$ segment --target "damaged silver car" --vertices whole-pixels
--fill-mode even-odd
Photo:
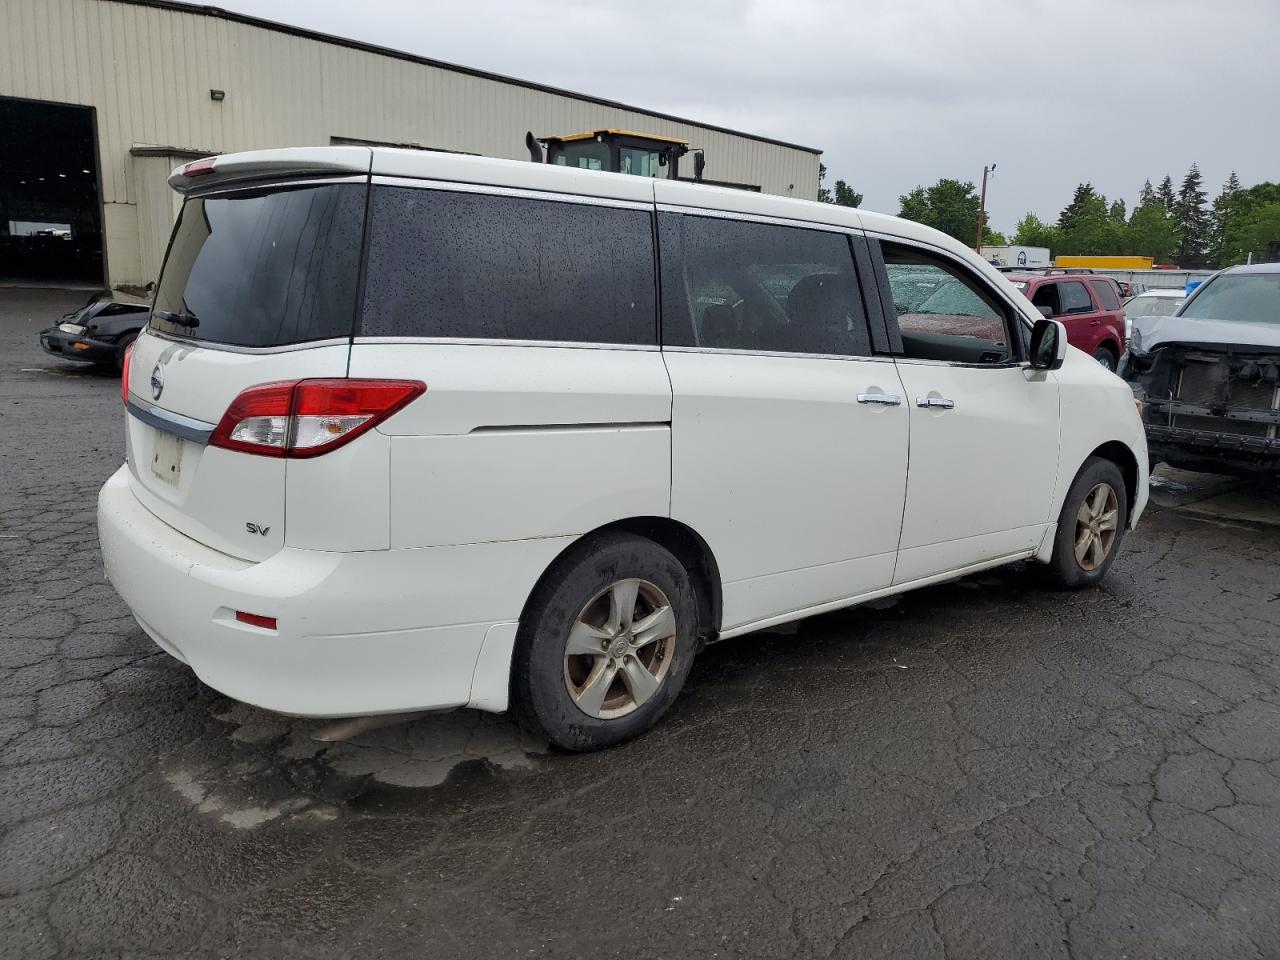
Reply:
[[[1127,351],[1117,371],[1133,388],[1146,430],[1152,466],[1162,462],[1186,469],[1224,473],[1280,472],[1280,262],[1230,268],[1219,272],[1197,288],[1174,316],[1135,317]]]

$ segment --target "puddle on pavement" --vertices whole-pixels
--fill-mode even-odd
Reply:
[[[322,824],[336,818],[342,810],[373,813],[420,803],[423,792],[444,786],[533,772],[548,752],[548,746],[529,740],[508,717],[465,711],[423,715],[369,729],[357,723],[349,740],[318,739],[352,731],[339,722],[282,717],[241,704],[222,701],[213,717],[224,728],[222,750],[205,737],[166,764],[162,776],[175,793],[199,811],[234,829],[252,829],[275,821],[301,826]]]

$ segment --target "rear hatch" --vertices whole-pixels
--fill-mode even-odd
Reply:
[[[248,560],[265,560],[285,544],[286,459],[208,446],[210,433],[239,394],[253,385],[298,379],[346,377],[357,301],[367,176],[266,184],[241,182],[251,171],[230,163],[227,172],[241,175],[229,188],[223,178],[209,178],[220,188],[186,199],[173,234],[148,327],[134,348],[127,379],[127,448],[132,490],[146,507],[177,530],[217,550]],[[175,174],[174,185],[190,185]]]

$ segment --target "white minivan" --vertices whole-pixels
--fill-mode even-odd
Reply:
[[[1082,353],[989,265],[953,239],[914,223],[847,208],[686,183],[440,153],[335,146],[226,155],[180,167],[169,181],[184,197],[150,316],[124,374],[128,461],[100,491],[99,530],[108,578],[155,642],[224,694],[272,710],[317,718],[456,707],[517,711],[524,725],[566,749],[587,750],[623,741],[646,729],[672,704],[703,644],[1015,561],[1036,560],[1064,587],[1101,580],[1147,502],[1148,451],[1129,387]]]

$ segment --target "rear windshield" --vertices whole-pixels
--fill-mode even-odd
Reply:
[[[330,184],[290,189],[275,189],[188,199],[183,206],[155,298],[151,327],[160,332],[237,346],[266,347],[351,336],[355,316],[366,187],[360,184]]]
[[[1280,323],[1280,273],[1222,274],[1206,283],[1196,296],[1187,303],[1179,316],[1196,318],[1255,323]]]

